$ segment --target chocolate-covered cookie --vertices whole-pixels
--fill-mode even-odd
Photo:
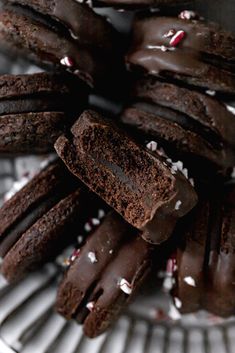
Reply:
[[[91,234],[84,246],[76,254],[70,267],[67,271],[58,290],[56,307],[58,312],[68,319],[74,319],[83,324],[85,333],[88,337],[94,337],[100,334],[107,329],[130,301],[143,281],[151,269],[153,253],[153,247],[136,235],[138,232],[127,223],[118,215],[114,212],[110,212],[105,218],[102,223],[93,234]]]
[[[71,126],[75,116],[82,111],[87,103],[87,88],[80,80],[72,78],[65,74],[59,74],[39,73],[30,75],[6,75],[0,76],[0,154],[43,153],[53,150],[53,144],[60,134],[65,131],[65,128]]]
[[[197,18],[196,13],[185,11],[179,15],[179,18],[167,17],[160,17],[155,14],[143,17],[137,17],[134,23],[132,43],[128,55],[127,53],[126,61],[132,70],[142,70],[144,73],[168,79],[174,79],[181,82],[199,87],[222,92],[234,94],[235,90],[235,38],[234,34],[222,29],[219,25],[212,23],[208,23]]]
[[[86,219],[94,204],[91,193],[88,192],[85,187],[81,186],[59,161],[55,161],[34,177],[30,182],[14,195],[14,196],[4,203],[0,210],[0,216],[1,220],[0,229],[0,255],[3,259],[1,271],[9,282],[17,281],[30,271],[37,269],[46,262],[52,259],[67,245],[75,240],[80,228],[82,228]],[[85,206],[89,203],[89,208]]]
[[[203,197],[200,201],[198,205],[188,218],[186,217],[179,230],[182,236],[182,241],[177,251],[176,258],[176,270],[174,273],[176,283],[172,293],[177,307],[183,313],[188,313],[203,309],[219,316],[226,317],[234,314],[235,310],[235,299],[234,295],[235,285],[235,263],[234,259],[235,247],[235,184],[230,184],[223,190],[217,189],[209,198]]]
[[[193,208],[196,203],[197,197],[193,188],[184,175],[176,170],[163,158],[139,145],[124,132],[111,122],[93,111],[85,111],[73,126],[69,136],[60,136],[55,145],[56,151],[70,170],[119,213],[132,225],[142,231],[142,235],[144,239],[153,243],[160,243],[168,239],[178,218],[183,216]]]
[[[150,138],[160,142],[167,150],[171,156],[176,156],[187,163],[194,175],[205,175],[214,172],[218,172],[224,174],[235,165],[235,115],[230,112],[224,104],[213,97],[169,83],[160,81],[154,78],[144,78],[136,82],[132,90],[131,102],[122,113],[120,118],[123,123],[134,130],[139,132],[143,139],[143,133]]]
[[[8,0],[7,5],[0,12],[0,42],[1,50],[12,51],[34,61],[39,65],[63,68],[74,73],[87,82],[91,86],[97,83],[105,82],[111,73],[111,69],[115,64],[118,72],[118,64],[117,35],[111,24],[106,21],[106,19],[96,14],[86,5],[73,0],[58,0],[52,1],[42,0],[38,1],[18,0]]]

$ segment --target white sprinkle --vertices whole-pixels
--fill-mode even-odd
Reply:
[[[86,232],[90,232],[92,229],[91,225],[87,222],[84,227],[84,228]]]
[[[213,90],[206,90],[206,94],[211,96],[215,96],[216,92]]]
[[[147,48],[150,49],[156,49],[160,50],[164,52],[171,51],[173,51],[177,48],[173,47],[168,47],[164,45],[159,45],[161,46],[155,45],[157,46],[152,45],[148,45]]]
[[[177,32],[173,29],[171,29],[163,35],[163,38],[168,38],[174,36],[174,34]]]
[[[91,312],[94,310],[95,302],[93,301],[91,302],[89,302],[86,304],[86,308]]]
[[[196,18],[197,16],[196,12],[187,10],[185,10],[181,12],[178,17],[181,19],[189,20],[192,19]]]
[[[175,163],[174,164],[177,168],[178,170],[182,172],[183,168],[183,162],[182,161],[178,161]]]
[[[175,278],[171,276],[169,276],[165,278],[163,282],[163,289],[167,292],[171,291],[171,290],[173,287],[175,283]]]
[[[228,105],[226,105],[227,110],[233,114],[235,114],[235,107]]]
[[[114,252],[112,248],[110,251],[109,249],[109,254],[114,254],[112,253]]]
[[[150,141],[146,146],[150,151],[154,151],[153,152],[157,150],[157,147],[158,145],[156,141]]]
[[[191,286],[196,287],[196,284],[194,279],[190,276],[186,276],[185,278],[184,276],[184,282]]]
[[[189,181],[194,188],[195,184],[195,183],[193,178],[189,178]]]
[[[98,226],[100,224],[100,220],[97,218],[93,218],[92,217],[91,222],[94,226]]]
[[[72,67],[73,65],[73,61],[70,57],[66,56],[60,60],[61,65],[67,66],[68,67]]]
[[[170,308],[168,314],[169,317],[173,320],[177,320],[181,319],[181,315],[173,303],[170,303]]]
[[[103,209],[99,209],[98,212],[98,218],[101,219],[105,216],[105,211]]]
[[[176,297],[174,297],[174,300],[176,308],[179,309],[182,307],[182,303],[180,299]]]
[[[79,243],[80,245],[83,241],[83,236],[81,235],[80,234],[77,238],[78,245]]]
[[[179,210],[181,205],[182,205],[182,201],[180,200],[178,200],[175,205],[175,210]]]
[[[188,169],[187,168],[183,168],[182,171],[183,175],[188,179]]]
[[[89,260],[90,258],[91,263],[94,263],[98,262],[96,255],[94,252],[89,252],[88,255]]]
[[[131,284],[125,279],[123,278],[119,280],[118,283],[118,284],[120,288],[125,294],[130,295],[132,292],[132,288]]]

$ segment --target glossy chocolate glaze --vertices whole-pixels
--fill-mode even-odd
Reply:
[[[234,259],[235,247],[235,203],[234,201],[235,191],[234,183],[225,187],[225,190],[218,189],[207,199],[203,197],[189,223],[188,219],[184,236],[184,241],[177,253],[177,260],[178,270],[176,274],[177,284],[173,291],[173,295],[179,298],[182,303],[181,312],[192,312],[201,309],[205,309],[217,315],[225,317],[234,314],[235,308],[234,291],[235,279],[235,263]],[[189,276],[195,280],[195,286],[191,286],[186,283],[184,279]]]
[[[126,125],[136,130],[149,136],[153,139],[160,140],[162,144],[170,144],[178,153],[191,155],[191,158],[199,157],[212,164],[216,170],[223,173],[229,168],[234,166],[235,162],[235,122],[234,115],[228,111],[225,105],[216,99],[204,94],[168,83],[149,78],[145,78],[136,83],[132,91],[132,99],[134,102],[127,106],[121,115],[120,120]]]
[[[185,177],[180,173],[172,174],[169,166],[156,154],[150,152],[134,142],[131,138],[109,121],[92,111],[85,111],[71,129],[71,137],[62,136],[57,140],[55,147],[58,154],[66,164],[69,169],[119,213],[131,224],[142,231],[142,235],[145,240],[155,243],[160,243],[169,237],[178,218],[183,216],[195,205],[197,198],[193,189]],[[176,210],[175,205],[178,200],[182,201],[182,207]]]
[[[230,93],[234,93],[235,85],[235,68],[234,64],[235,56],[235,38],[233,34],[225,31],[215,24],[207,24],[203,21],[191,20],[183,20],[178,18],[164,17],[158,17],[153,15],[145,18],[137,19],[134,24],[132,45],[126,58],[127,63],[133,66],[138,66],[144,69],[144,71],[151,75],[173,78],[198,86],[226,92]],[[176,31],[184,31],[185,35],[183,39],[174,47],[170,46],[170,39],[163,36],[172,29]],[[161,45],[165,47],[166,51],[161,49]]]
[[[35,0],[10,0],[9,3],[15,4],[28,7],[44,15],[50,16],[64,25],[70,32],[73,38],[81,44],[100,47],[106,50],[112,50],[112,43],[113,39],[116,35],[115,31],[105,18],[97,14],[84,3],[79,2],[72,0],[57,0],[51,1],[43,0],[39,1]]]
[[[73,318],[84,324],[84,332],[90,337],[94,337],[100,334],[109,327],[120,312],[132,298],[138,287],[151,269],[151,261],[153,249],[151,245],[145,242],[137,236],[138,232],[135,230],[118,215],[114,212],[110,212],[106,217],[103,222],[94,233],[90,236],[85,244],[82,248],[78,256],[66,273],[59,288],[57,298],[57,310],[68,319]],[[121,279],[125,279],[130,284],[131,292],[129,295],[122,291],[119,284]],[[93,252],[96,257],[96,262],[92,263],[88,256],[89,252]],[[94,303],[93,309],[90,312],[85,306],[90,302]]]

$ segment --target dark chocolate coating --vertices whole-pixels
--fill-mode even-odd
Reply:
[[[55,149],[70,170],[119,213],[132,225],[142,231],[143,238],[154,243],[160,243],[168,239],[178,218],[183,216],[193,208],[197,200],[194,190],[186,178],[180,173],[172,174],[169,166],[156,154],[149,152],[135,142],[127,135],[110,121],[103,118],[97,113],[93,111],[85,111],[71,129],[71,136],[60,136],[55,145]],[[182,203],[178,210],[175,206],[179,199]]]
[[[93,196],[83,187],[77,181],[73,176],[69,174],[64,166],[60,162],[56,161],[43,170],[1,207],[0,212],[0,216],[2,220],[0,227],[0,252],[3,257],[1,272],[10,283],[19,280],[29,272],[40,267],[43,264],[54,258],[64,247],[75,240],[78,232],[81,231],[87,216],[95,206]],[[85,205],[91,201],[91,205],[88,209]]]
[[[31,2],[27,1],[12,1],[13,5],[3,8],[0,13],[0,36],[1,50],[13,52],[29,59],[44,67],[58,68],[70,71],[87,83],[89,86],[102,85],[104,81],[111,80],[109,75],[112,73],[113,64],[120,68],[120,59],[118,56],[117,34],[110,24],[103,18],[95,13],[85,5],[80,4],[72,0],[58,1],[35,1]],[[66,57],[71,63],[71,65],[63,65],[63,61]]]
[[[168,83],[159,81],[153,78],[146,78],[137,82],[132,89],[132,98],[133,102],[125,109],[120,118],[123,123],[154,139],[160,140],[164,147],[164,141],[181,154],[190,155],[191,160],[191,164],[195,163],[195,157],[205,159],[210,165],[214,165],[214,169],[221,172],[225,171],[235,165],[235,115],[228,111],[225,105],[214,98],[204,94]]]
[[[74,115],[81,111],[87,103],[87,89],[83,83],[79,80],[63,74],[59,74],[40,73],[29,75],[4,75],[0,77],[0,116],[1,120],[0,127],[0,154],[39,153],[44,153],[52,150],[54,142],[58,137],[62,133],[72,124]]]
[[[235,247],[235,188],[234,184],[230,184],[223,190],[214,191],[213,195],[206,199],[205,195],[183,226],[184,231],[180,230],[183,235],[183,240],[181,245],[177,251],[177,263],[178,269],[176,273],[176,285],[173,291],[173,295],[181,300],[182,304],[180,311],[183,313],[193,312],[202,309],[207,310],[218,316],[227,317],[233,315],[235,311],[235,299],[234,295],[235,283],[235,263],[234,259]],[[190,276],[195,282],[195,286],[191,286],[184,281],[184,278]]]
[[[234,94],[235,90],[235,38],[234,34],[224,30],[218,25],[197,20],[185,20],[177,18],[165,17],[160,17],[154,15],[142,18],[137,18],[134,24],[132,44],[126,59],[131,68],[138,67],[148,74],[160,77],[182,81],[188,84],[217,91]],[[170,37],[163,37],[172,29],[176,31],[185,31],[185,36],[174,48],[170,47]],[[164,51],[160,49],[162,45],[170,49]]]
[[[58,290],[56,307],[59,312],[68,319],[75,319],[83,323],[85,334],[90,337],[95,337],[103,332],[110,326],[136,293],[136,291],[151,269],[153,247],[137,236],[137,231],[130,227],[120,216],[111,211],[106,217],[101,225],[89,238],[76,259],[66,273]],[[131,286],[132,290],[130,295],[126,294],[120,288],[119,281],[124,278]],[[96,255],[97,262],[93,263],[89,260],[88,253],[92,252]],[[94,307],[90,312],[86,307],[87,302],[94,302]]]

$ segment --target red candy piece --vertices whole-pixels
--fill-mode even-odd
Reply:
[[[171,39],[169,44],[171,45],[169,46],[175,47],[180,43],[185,36],[187,34],[182,30],[177,31],[176,33]]]

